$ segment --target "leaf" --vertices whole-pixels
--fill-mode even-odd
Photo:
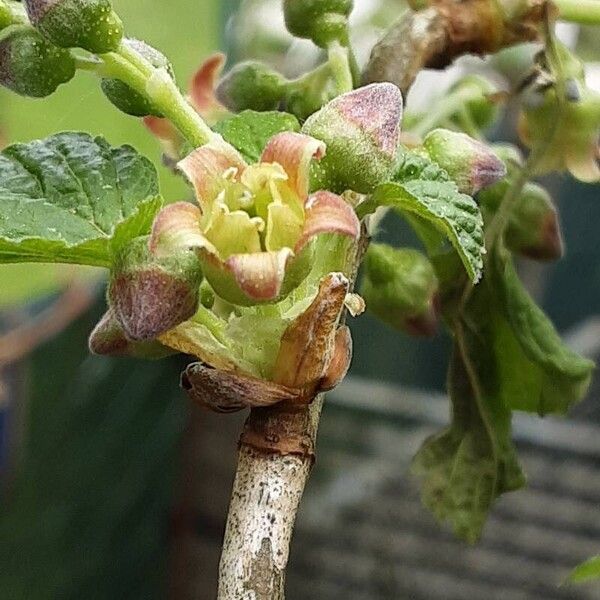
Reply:
[[[478,206],[471,197],[459,192],[452,181],[432,181],[415,179],[404,183],[386,183],[379,186],[371,197],[357,208],[358,216],[362,217],[373,212],[380,206],[389,206],[409,216],[415,216],[448,238],[459,255],[469,276],[474,283],[478,282],[482,274],[484,247],[483,222]],[[432,253],[434,240],[425,240],[428,251]],[[416,232],[422,235],[420,226]]]
[[[495,316],[495,347],[505,389],[504,395],[509,408],[542,414],[554,413],[563,414],[584,396],[590,384],[594,368],[593,362],[579,355],[566,346],[549,319],[524,288],[517,274],[511,258],[504,251],[495,253],[493,260],[492,284],[502,316]]]
[[[259,112],[247,110],[216,123],[213,128],[216,132],[221,134],[223,138],[238,150],[248,162],[255,163],[259,161],[262,152],[268,140],[276,134],[285,131],[292,131],[297,132],[301,129],[299,123],[295,116],[282,112]]]
[[[566,580],[567,583],[576,583],[576,584],[588,582],[592,580],[600,579],[600,554],[589,559],[576,567],[569,575]]]
[[[94,138],[88,134],[67,132],[25,144],[16,144],[5,149],[0,155],[0,262],[63,262],[109,267],[115,252],[130,239],[148,233],[154,216],[161,205],[156,172],[153,164],[128,145],[112,149],[102,137]]]
[[[455,347],[449,373],[448,385],[452,403],[452,423],[448,428],[426,440],[413,461],[413,472],[421,479],[423,503],[431,510],[438,520],[450,522],[456,535],[472,544],[478,540],[492,504],[502,493],[518,489],[525,484],[525,477],[519,465],[515,449],[511,440],[511,414],[496,392],[494,380],[486,371],[489,363],[478,350],[470,349],[468,359],[476,369],[474,382],[459,349]]]

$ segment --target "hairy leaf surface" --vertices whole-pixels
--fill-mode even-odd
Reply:
[[[113,148],[101,137],[94,138],[88,134],[67,132],[24,144],[16,144],[5,149],[0,155],[0,262],[66,262],[109,267],[115,251],[132,238],[148,233],[154,216],[161,205],[156,172],[153,164],[128,146]]]

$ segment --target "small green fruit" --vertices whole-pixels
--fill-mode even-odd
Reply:
[[[222,78],[218,85],[216,92],[217,97],[226,107],[235,112],[246,110],[264,111],[275,110],[285,95],[286,89],[286,80],[282,75],[262,63],[255,61],[249,61],[238,64]]]
[[[285,21],[288,31],[296,37],[311,39],[315,44],[321,47],[326,47],[333,41],[347,42],[347,34],[348,18],[354,6],[353,0],[284,0],[283,4]]]
[[[326,143],[326,156],[312,167],[313,189],[327,189],[340,194],[349,189],[361,193],[371,193],[377,185],[389,179],[396,164],[399,150],[400,123],[402,116],[402,97],[399,89],[391,83],[377,83],[358,89],[335,98],[307,120],[302,128],[302,132]]]
[[[56,45],[66,48],[80,47],[96,54],[101,54],[117,50],[123,36],[123,25],[117,14],[113,11],[110,0],[24,0],[31,23],[46,37]]]
[[[71,80],[75,73],[75,62],[69,51],[57,47],[46,40],[35,30],[27,26],[19,26],[11,29],[0,41],[0,84],[20,95],[39,98],[48,96],[55,92],[60,85]]]
[[[365,262],[365,275],[362,283],[361,294],[366,301],[367,309],[387,324],[408,334],[422,336],[433,335],[437,329],[438,317],[437,303],[438,293],[438,282],[432,264],[422,253],[409,248],[397,249],[384,244],[372,244],[367,251]]]
[[[103,79],[101,83],[101,87],[104,93],[111,103],[124,113],[138,117],[142,117],[150,115],[162,117],[162,113],[144,96],[119,79]],[[137,52],[152,64],[155,68],[165,68],[174,79],[174,74],[171,64],[163,54],[143,41],[128,39],[123,42],[133,50]]]
[[[134,240],[124,248],[117,258],[111,274],[108,292],[109,305],[128,339],[135,341],[149,340],[153,339],[191,317],[197,311],[200,284],[202,279],[201,269],[195,253],[188,251],[181,251],[163,258],[158,258],[151,253],[148,247],[148,237],[143,237]]]
[[[473,195],[482,189],[495,183],[504,177],[507,172],[506,165],[488,146],[464,134],[443,129],[435,129],[425,136],[423,146],[430,158],[446,170],[461,192],[469,195]]]

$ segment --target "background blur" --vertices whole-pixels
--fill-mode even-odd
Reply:
[[[176,385],[185,358],[150,363],[88,356],[87,335],[104,309],[102,273],[46,265],[0,266],[0,596],[2,600],[214,599],[218,554],[235,462],[237,436],[243,417],[213,416],[191,406]],[[600,587],[558,588],[569,568],[600,550],[600,411],[598,382],[568,421],[516,418],[515,433],[530,480],[529,489],[504,497],[493,512],[481,544],[473,548],[458,543],[421,508],[415,483],[407,474],[410,458],[426,435],[447,423],[448,404],[442,395],[449,344],[443,334],[425,342],[398,335],[366,315],[352,323],[356,350],[351,378],[328,398],[320,437],[319,458],[299,520],[289,572],[289,600],[399,600],[505,600],[600,598]],[[131,35],[147,40],[168,55],[182,84],[207,54],[221,47],[237,57],[263,57],[289,72],[316,59],[310,44],[295,44],[284,59],[288,44],[276,1],[247,1],[241,18],[230,20],[235,0],[113,0]],[[600,204],[597,187],[581,185],[566,177],[547,182],[560,205],[568,256],[552,267],[523,263],[521,273],[560,329],[578,349],[597,358],[600,347]],[[116,112],[104,99],[92,75],[83,73],[48,100],[35,101],[0,92],[0,138],[2,145],[42,137],[60,130],[84,130],[103,135],[113,144],[129,143],[156,160],[160,150],[136,120]],[[368,48],[378,30],[399,12],[402,1],[357,1],[358,46]],[[163,196],[173,201],[186,193],[184,186],[161,167]],[[406,244],[414,241],[399,221],[385,221],[383,228],[388,241]],[[598,44],[587,30],[565,32],[598,61]],[[522,53],[505,56],[505,73],[528,56]],[[434,86],[425,82],[413,102],[426,102]],[[509,118],[497,133],[510,140],[513,128]]]

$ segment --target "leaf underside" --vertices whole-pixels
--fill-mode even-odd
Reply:
[[[161,204],[156,171],[152,163],[128,146],[113,148],[101,137],[93,137],[87,134],[66,132],[54,135],[46,139],[10,146],[0,153],[0,262],[64,262],[109,267],[113,254],[130,239],[148,233],[153,219]]]

